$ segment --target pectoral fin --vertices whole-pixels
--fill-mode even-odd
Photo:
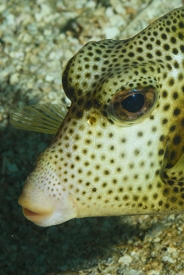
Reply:
[[[10,122],[14,127],[19,129],[32,131],[45,133],[50,134],[56,134],[56,133],[62,122],[68,110],[67,109],[64,105],[46,104],[42,105],[38,105],[26,106],[22,108],[15,110],[10,116]]]

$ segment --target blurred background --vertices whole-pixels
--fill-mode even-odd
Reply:
[[[162,0],[78,0],[74,1],[62,0],[0,0],[0,7],[0,148],[0,275],[40,275],[81,274],[156,275],[164,274],[171,275],[184,275],[184,246],[183,225],[184,219],[183,215],[118,217],[76,219],[57,226],[46,228],[41,228],[28,221],[23,217],[21,209],[17,204],[17,200],[25,180],[34,167],[37,157],[50,143],[53,137],[49,135],[17,130],[9,124],[9,115],[15,108],[38,103],[59,103],[68,104],[69,100],[65,96],[62,88],[61,75],[66,62],[86,43],[91,40],[112,39],[126,39],[136,34],[160,16],[184,4],[182,0]]]

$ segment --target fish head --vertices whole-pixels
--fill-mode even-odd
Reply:
[[[71,105],[52,143],[39,157],[35,168],[27,179],[18,203],[23,207],[24,214],[28,219],[41,226],[47,226],[64,222],[73,218],[78,218],[96,216],[108,216],[142,214],[154,214],[176,212],[181,212],[184,207],[184,176],[183,172],[184,130],[183,96],[184,90],[184,8],[175,10],[154,22],[135,37],[125,40],[104,40],[97,42],[89,42],[69,61],[63,73],[63,87],[67,96],[71,101]]]

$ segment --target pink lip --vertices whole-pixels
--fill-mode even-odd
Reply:
[[[26,208],[22,208],[23,212],[23,214],[27,217],[32,217],[40,215],[40,214],[32,211]]]
[[[45,218],[49,216],[50,213],[45,213],[43,214],[34,212],[26,208],[22,207],[22,210],[25,217],[29,220],[37,224],[39,222]]]

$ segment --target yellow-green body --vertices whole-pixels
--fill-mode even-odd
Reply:
[[[172,212],[182,212],[184,208],[184,164],[183,160],[184,144],[184,8],[179,8],[157,20],[136,36],[127,40],[105,40],[97,42],[88,42],[68,63],[63,74],[63,86],[66,94],[71,101],[71,105],[50,147],[40,155],[34,170],[27,179],[19,201],[26,217],[39,225],[46,226],[61,223],[73,218],[96,216],[106,216],[138,214],[156,214]],[[126,98],[137,100],[137,93],[139,96],[138,105],[143,106],[139,109],[131,111],[123,108]]]

